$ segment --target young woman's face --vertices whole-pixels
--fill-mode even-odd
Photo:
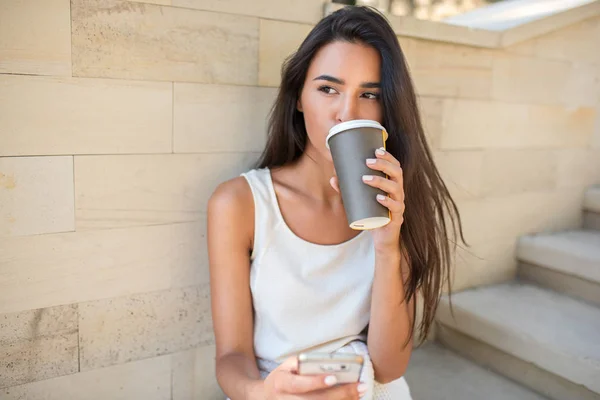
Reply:
[[[333,126],[345,121],[357,119],[368,119],[382,122],[382,107],[380,101],[380,73],[381,63],[379,54],[374,48],[358,43],[352,43],[337,41],[324,46],[318,51],[310,64],[298,104],[298,110],[303,112],[308,136],[308,146],[312,147],[326,159],[332,161],[331,155],[326,146],[325,141],[329,131]]]

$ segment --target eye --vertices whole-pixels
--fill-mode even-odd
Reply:
[[[368,92],[363,94],[363,96],[364,96],[368,99],[374,100],[378,100],[380,97],[381,96],[377,93]]]
[[[324,86],[326,85],[318,87],[318,90],[327,94],[334,94],[338,92],[333,88],[329,86]]]

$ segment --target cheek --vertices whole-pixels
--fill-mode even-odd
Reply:
[[[381,123],[383,123],[383,114],[380,106],[379,105],[377,112],[377,116],[376,120]]]
[[[383,114],[381,104],[380,102],[373,102],[373,103],[369,105],[366,109],[366,118],[364,119],[369,119],[374,120],[380,123],[382,123]]]
[[[308,95],[303,95],[302,102],[304,118],[309,139],[314,146],[318,148],[325,148],[325,140],[327,136],[330,125],[331,125],[328,113],[328,106],[326,102],[324,102],[322,97],[321,97],[310,94]]]

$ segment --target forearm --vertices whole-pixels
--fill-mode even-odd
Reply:
[[[231,353],[220,358],[217,363],[217,378],[220,386],[226,395],[233,400],[264,400],[263,385],[263,381],[260,376],[255,360],[251,360],[248,356],[242,353]]]
[[[371,304],[371,312],[368,335],[368,347],[375,371],[375,378],[380,382],[388,382],[398,378],[403,375],[407,367],[412,349],[412,341],[405,346],[413,325],[410,318],[411,313],[408,305],[404,298],[405,293],[401,266],[401,258],[400,249],[396,252],[388,252],[376,255],[376,262]]]

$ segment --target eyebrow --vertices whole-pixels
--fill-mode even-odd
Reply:
[[[341,79],[328,75],[321,75],[313,79],[313,81],[319,80],[323,80],[327,81],[341,85],[345,85],[345,81]],[[359,86],[362,88],[380,88],[381,84],[377,82],[364,82]]]

